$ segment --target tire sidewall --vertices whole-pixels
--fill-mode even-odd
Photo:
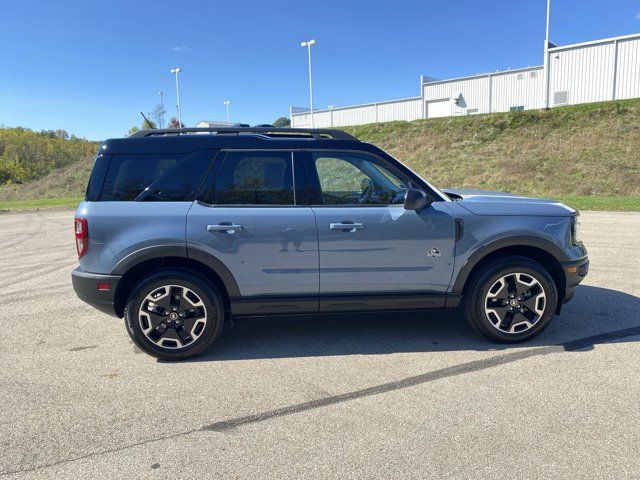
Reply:
[[[189,358],[200,354],[213,342],[220,332],[224,317],[224,305],[218,292],[213,289],[207,282],[200,277],[190,272],[175,270],[150,274],[143,279],[134,287],[125,307],[125,325],[130,336],[136,345],[146,353],[157,358],[167,360],[177,360]],[[146,296],[155,289],[168,284],[182,285],[195,292],[201,299],[205,305],[207,316],[207,323],[200,337],[187,347],[178,349],[174,349],[158,346],[146,337],[140,325],[139,318],[139,309]]]
[[[474,284],[467,310],[467,315],[475,328],[487,337],[500,342],[519,342],[527,340],[541,333],[551,321],[555,313],[558,300],[557,288],[552,278],[543,266],[529,259],[513,257],[498,263],[488,268],[482,273]],[[543,315],[533,327],[523,332],[510,334],[498,331],[488,319],[484,309],[485,298],[488,291],[498,279],[510,273],[523,273],[531,276],[539,282],[545,292],[545,309]]]

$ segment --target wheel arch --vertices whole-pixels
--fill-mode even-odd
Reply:
[[[114,298],[115,311],[119,318],[123,316],[125,304],[132,289],[140,279],[156,271],[167,269],[178,269],[188,271],[201,277],[212,286],[217,288],[223,296],[227,309],[229,305],[229,298],[240,296],[239,288],[234,278],[225,265],[216,258],[205,252],[197,250],[195,255],[187,256],[185,246],[180,249],[172,248],[168,249],[160,247],[154,252],[148,248],[134,259],[129,260],[125,266],[119,264],[120,268],[112,273],[122,275],[117,287]]]
[[[559,313],[566,293],[566,278],[561,262],[567,261],[566,255],[558,246],[546,240],[533,237],[520,237],[498,240],[486,245],[474,252],[461,269],[455,281],[452,289],[453,293],[464,294],[465,290],[475,275],[484,269],[487,265],[496,260],[508,256],[522,256],[538,262],[548,270],[556,286],[558,293],[558,305],[555,313]]]

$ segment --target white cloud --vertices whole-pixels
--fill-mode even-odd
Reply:
[[[638,12],[635,17],[637,20],[640,20],[640,12]]]
[[[176,52],[184,52],[191,51],[191,48],[190,48],[186,46],[175,46],[171,48],[173,49],[172,50]]]

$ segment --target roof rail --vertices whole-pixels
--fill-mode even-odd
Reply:
[[[324,129],[288,128],[264,127],[222,127],[200,128],[190,128],[160,129],[139,130],[128,137],[136,137],[173,136],[179,135],[203,133],[227,135],[254,134],[277,138],[282,137],[298,138],[311,137],[315,139],[326,139],[360,141],[358,139],[340,130]]]

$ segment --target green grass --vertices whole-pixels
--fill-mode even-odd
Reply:
[[[609,196],[605,197],[589,196],[556,196],[554,199],[574,208],[580,210],[619,211],[627,211],[640,212],[640,197],[617,197]],[[65,198],[50,198],[26,200],[0,201],[0,211],[15,210],[28,210],[50,208],[75,208],[82,201],[82,197],[67,197]]]
[[[640,212],[640,197],[626,197],[604,196],[562,196],[560,197],[555,197],[555,199],[569,206],[578,210],[614,211],[623,211]]]
[[[377,145],[439,187],[508,191],[519,195],[554,198],[580,210],[607,210],[640,211],[640,99],[553,108],[547,111],[537,110],[444,118],[406,122],[399,121],[341,128],[362,140]],[[17,209],[74,206],[83,194],[93,165],[92,157],[88,156],[55,169],[37,179],[26,182],[0,185],[0,209]],[[42,151],[18,150],[22,156],[47,156]]]
[[[523,195],[549,197],[640,197],[640,99],[553,108],[547,111],[539,110],[443,118],[410,122],[394,122],[348,127],[344,130],[385,150],[437,186],[507,191]],[[633,206],[634,202],[621,200],[611,204]],[[595,206],[603,204],[594,200],[587,203]]]
[[[21,200],[0,201],[0,211],[15,210],[29,210],[47,208],[75,208],[82,201],[83,197],[61,197],[59,198],[45,198]]]

